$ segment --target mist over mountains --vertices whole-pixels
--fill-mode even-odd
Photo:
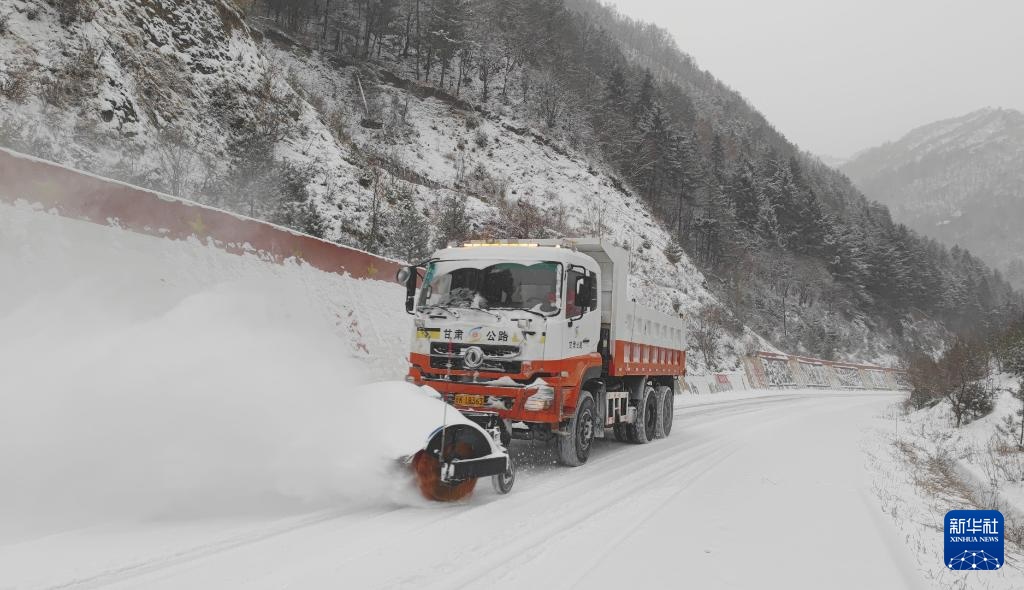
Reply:
[[[897,220],[947,245],[965,248],[1000,270],[1019,288],[1024,287],[1024,190],[1024,113],[1015,110],[987,108],[956,118],[940,121],[914,129],[898,140],[862,152],[841,167],[868,196],[887,205]]]

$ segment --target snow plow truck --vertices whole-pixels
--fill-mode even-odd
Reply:
[[[628,252],[597,238],[471,242],[437,251],[430,260],[398,270],[397,281],[406,287],[406,311],[414,316],[407,381],[435,389],[443,399],[479,428],[443,424],[411,460],[423,495],[434,500],[455,500],[470,494],[478,477],[491,476],[498,492],[507,493],[514,482],[514,468],[507,450],[512,438],[555,442],[560,463],[576,467],[588,462],[594,439],[612,435],[620,441],[642,444],[671,434],[673,419],[673,399],[685,370],[684,328],[681,319],[643,306],[627,296]]]

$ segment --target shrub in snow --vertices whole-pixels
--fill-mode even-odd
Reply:
[[[64,26],[68,26],[77,22],[90,22],[95,15],[96,7],[93,0],[51,0],[57,11],[60,24]]]
[[[464,179],[464,183],[466,191],[471,194],[486,199],[496,199],[501,200],[505,198],[507,189],[507,180],[496,178],[491,174],[483,163],[478,162]]]
[[[664,250],[665,255],[670,264],[675,265],[681,261],[685,253],[682,247],[676,239],[672,239]]]
[[[435,248],[445,248],[449,242],[465,240],[469,232],[469,219],[466,207],[466,196],[456,193],[450,193],[441,199],[434,221],[435,231]]]
[[[1013,396],[1021,402],[1021,407],[1015,411],[1017,417],[1016,424],[1013,424],[1011,419],[1011,425],[1016,432],[1018,432],[1017,441],[1018,449],[1024,451],[1024,379],[1022,379],[1018,385],[1017,390]]]
[[[719,351],[724,334],[726,322],[725,318],[727,314],[726,310],[717,304],[709,304],[702,307],[692,319],[689,334],[689,340],[694,348],[701,356],[705,367],[710,370],[717,370],[719,361]]]
[[[505,238],[509,239],[526,238],[542,238],[552,235],[548,228],[551,220],[543,210],[525,198],[510,199],[500,198],[496,212],[485,224],[483,232],[487,238]]]
[[[994,393],[990,387],[980,381],[976,381],[953,389],[946,396],[953,408],[954,417],[957,421],[957,426],[974,420],[990,413],[994,406]]]
[[[61,54],[67,57],[58,65],[50,78],[43,81],[41,96],[46,104],[59,109],[72,105],[81,103],[85,99],[96,95],[98,87],[98,77],[100,70],[99,58],[101,54],[90,44],[86,44],[82,50],[76,51],[67,47],[63,48]]]
[[[946,401],[951,408],[956,428],[992,412],[994,401],[994,392],[989,380],[990,353],[981,342],[963,337],[957,337],[953,344],[938,361],[922,354],[912,358],[908,371],[914,388],[908,403],[918,408],[934,405],[940,401]]]
[[[347,118],[344,112],[340,106],[335,106],[327,111],[323,118],[325,124],[337,140],[343,143],[348,143],[352,140],[348,131]]]
[[[310,182],[310,170],[284,164],[279,167],[281,177],[278,200],[275,208],[271,215],[271,219],[278,224],[294,228],[311,235],[324,238],[330,225],[321,214],[312,200],[307,188]]]
[[[0,96],[19,104],[24,103],[29,97],[31,93],[32,79],[30,71],[26,69],[13,69],[5,71],[0,71]],[[0,29],[3,25],[3,16],[0,16]]]

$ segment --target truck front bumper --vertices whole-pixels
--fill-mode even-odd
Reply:
[[[556,383],[545,383],[555,391],[550,405],[541,409],[527,409],[526,404],[527,400],[539,391],[536,386],[471,382],[426,378],[417,367],[413,366],[410,370],[408,380],[418,385],[428,386],[438,391],[447,402],[464,412],[484,411],[495,413],[504,420],[540,423],[557,424],[565,418],[562,407],[572,388]]]

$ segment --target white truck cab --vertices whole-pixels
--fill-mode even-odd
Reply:
[[[611,428],[619,439],[646,442],[671,431],[671,406],[678,378],[686,372],[682,320],[642,306],[626,297],[628,260],[626,251],[597,239],[574,240],[520,240],[500,242],[472,242],[438,251],[430,260],[400,272],[399,281],[407,285],[407,310],[414,315],[409,381],[432,386],[467,416],[493,421],[495,413],[503,424],[507,438],[559,439],[559,458],[568,465],[579,465],[588,459],[591,441]]]

